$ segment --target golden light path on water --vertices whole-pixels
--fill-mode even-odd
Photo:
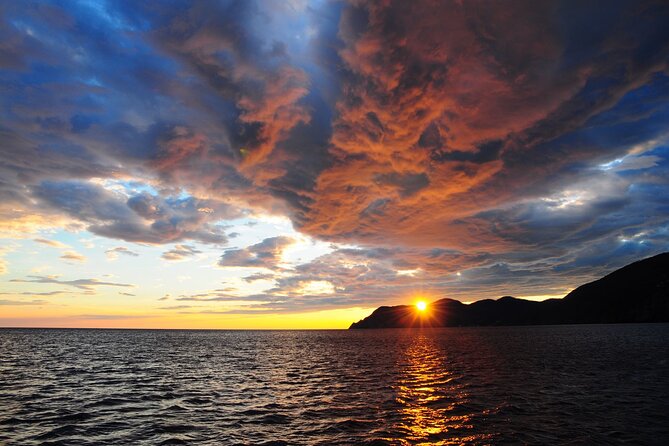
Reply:
[[[452,445],[483,440],[489,436],[483,434],[464,436],[457,435],[473,429],[472,420],[474,414],[466,408],[469,396],[464,387],[463,377],[449,370],[447,359],[436,343],[435,333],[428,329],[423,333],[416,333],[412,342],[405,352],[405,366],[396,387],[396,400],[400,406],[401,421],[394,427],[406,433],[406,444],[431,444]]]

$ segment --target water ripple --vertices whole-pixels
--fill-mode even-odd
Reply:
[[[329,331],[178,331],[0,329],[0,445],[192,445],[298,445],[528,444],[668,444],[669,434],[666,419],[669,406],[669,324],[640,325],[472,328],[425,330]]]

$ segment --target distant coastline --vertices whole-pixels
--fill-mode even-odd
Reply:
[[[412,305],[387,306],[379,307],[369,316],[351,325],[351,329],[468,326],[492,326],[564,324],[669,322],[669,253],[663,253],[628,265],[611,273],[600,279],[580,286],[561,299],[550,299],[540,302],[532,301],[506,296],[496,300],[488,299],[466,304],[456,300],[446,298],[431,303],[428,311],[420,315]]]

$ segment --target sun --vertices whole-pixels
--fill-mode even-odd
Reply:
[[[422,312],[426,310],[427,308],[427,303],[424,301],[419,301],[417,302],[416,303],[416,307],[418,311]]]

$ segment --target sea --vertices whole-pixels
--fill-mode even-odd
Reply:
[[[296,331],[134,330],[80,329],[0,329],[0,445],[272,445],[557,444],[588,445],[634,444],[669,445],[669,324],[635,324],[416,329]]]

